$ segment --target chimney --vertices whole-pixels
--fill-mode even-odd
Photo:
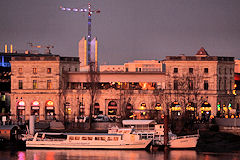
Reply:
[[[13,45],[11,43],[10,48],[10,53],[13,53]]]
[[[5,46],[5,53],[8,53],[8,48],[6,43]]]

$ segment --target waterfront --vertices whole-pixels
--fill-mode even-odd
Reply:
[[[199,153],[194,150],[170,150],[167,155],[163,153],[165,152],[161,151],[150,152],[142,150],[47,150],[43,149],[39,150],[33,149],[28,149],[23,151],[16,151],[10,150],[0,151],[0,160],[66,160],[76,160],[78,159],[83,160],[87,159],[96,160],[156,160],[168,159],[175,160],[216,160],[220,159],[229,160],[236,160],[240,159],[240,152],[229,153],[217,153],[203,152]]]

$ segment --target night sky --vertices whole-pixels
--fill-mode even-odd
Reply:
[[[102,13],[93,15],[92,24],[92,35],[97,37],[99,42],[99,59],[101,64],[122,64],[133,60],[146,59],[152,59],[163,60],[165,56],[182,54],[189,55],[194,55],[203,46],[211,56],[233,56],[240,59],[240,0],[91,0],[92,7],[96,9],[100,9]],[[36,50],[36,48],[30,48],[27,43],[31,42],[35,44],[49,45],[53,45],[52,53],[64,56],[78,56],[78,42],[82,37],[87,35],[87,13],[64,12],[59,9],[60,6],[82,8],[87,8],[87,4],[90,0],[0,0],[0,52],[4,52],[4,44],[13,44],[15,50],[22,51],[29,49]],[[38,51],[43,52],[43,48]]]

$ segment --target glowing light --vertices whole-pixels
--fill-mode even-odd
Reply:
[[[181,107],[179,107],[175,106],[177,107],[172,107],[171,110],[174,111],[181,111]]]
[[[51,100],[47,102],[47,106],[53,106],[53,100],[52,102]]]
[[[76,8],[75,8],[71,10],[74,10],[72,11],[78,12],[80,10]]]
[[[31,104],[34,106],[39,106],[39,102],[37,101],[35,101]]]
[[[25,106],[25,102],[23,101],[21,101],[17,104],[20,106]]]
[[[207,111],[211,111],[211,107],[201,107],[201,111]],[[203,113],[204,112],[202,112],[202,113]]]

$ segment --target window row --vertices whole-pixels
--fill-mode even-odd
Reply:
[[[38,84],[37,80],[33,80],[32,83],[32,89],[38,89]],[[46,87],[48,89],[52,89],[52,84],[51,80],[47,80]],[[18,89],[23,89],[23,80],[19,80],[18,83]]]
[[[36,68],[32,68],[32,72],[33,74],[37,74],[38,73],[38,69]],[[52,73],[52,69],[51,68],[47,68],[46,72],[47,74],[51,74]],[[23,68],[18,68],[18,73],[21,74],[23,73]]]
[[[199,89],[197,85],[197,87],[194,87],[194,85],[193,80],[187,80],[189,81],[185,84],[182,84],[180,81],[176,80],[174,80],[173,85],[173,89],[176,90],[180,90],[178,89],[185,90],[190,90]],[[203,87],[204,90],[208,90],[209,89],[209,85],[208,80],[204,80]]]
[[[194,72],[194,68],[189,68],[188,73],[193,74]],[[173,71],[173,73],[178,73],[179,72],[178,68],[174,68]],[[209,72],[208,68],[204,68],[204,73],[208,73]]]
[[[229,68],[229,70],[228,72],[228,68],[219,68],[219,74],[232,74],[233,72],[233,68]]]
[[[94,86],[95,87],[98,89],[108,89],[112,88],[118,90],[122,89],[139,90],[149,90],[162,89],[165,87],[163,83],[149,82],[98,82],[100,83],[95,83]],[[86,89],[86,90],[91,88],[92,86],[92,84],[87,82],[68,82],[66,88],[67,89]]]

